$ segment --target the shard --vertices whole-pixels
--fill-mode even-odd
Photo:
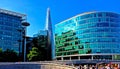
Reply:
[[[54,57],[54,41],[53,37],[52,26],[50,13],[50,9],[48,7],[47,10],[46,21],[46,25],[45,29],[47,32],[48,44],[48,55],[52,57],[49,58],[53,59]]]

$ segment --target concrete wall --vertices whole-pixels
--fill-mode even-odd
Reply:
[[[52,63],[37,63],[31,62],[23,63],[25,62],[22,62],[18,63],[0,63],[0,69],[75,69],[75,68],[70,66],[58,64]]]
[[[41,69],[41,65],[37,64],[8,64],[4,65],[0,65],[0,69]]]

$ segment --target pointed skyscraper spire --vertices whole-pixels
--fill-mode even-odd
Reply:
[[[54,41],[53,37],[52,26],[50,12],[50,8],[47,8],[46,23],[45,29],[47,32],[48,42],[48,46],[47,44],[49,51],[48,52],[52,59],[53,59],[54,55]],[[50,53],[51,53],[51,54],[50,55]]]
[[[51,26],[51,21],[50,12],[50,8],[47,8],[47,12],[46,19],[46,25],[45,30],[50,30],[48,29],[53,26]]]

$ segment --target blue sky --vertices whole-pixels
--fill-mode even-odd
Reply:
[[[40,29],[44,29],[46,17],[46,13],[47,7],[49,7],[51,11],[52,24],[54,24],[52,25],[54,28],[54,25],[62,21],[76,15],[84,12],[95,11],[110,11],[120,13],[120,0],[0,0],[0,8],[6,9],[9,10],[18,12],[23,13],[27,15],[27,21],[30,22],[31,25],[28,27],[27,34],[29,36],[33,36],[33,34],[37,33]]]

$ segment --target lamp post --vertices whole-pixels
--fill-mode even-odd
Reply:
[[[27,27],[27,26],[31,25],[27,22],[23,22],[22,25],[24,29],[24,63],[26,60],[26,39]]]

